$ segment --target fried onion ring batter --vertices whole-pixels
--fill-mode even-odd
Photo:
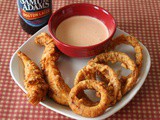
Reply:
[[[104,113],[107,108],[109,107],[110,101],[110,97],[107,92],[106,87],[103,82],[101,82],[94,80],[86,80],[82,81],[77,84],[72,88],[70,93],[69,96],[69,105],[73,112],[75,112],[77,114],[81,115],[85,117],[95,117],[100,115]],[[86,106],[84,103],[83,105],[83,100],[79,99],[78,98],[77,96],[79,92],[86,89],[94,89],[98,92],[100,93],[101,98],[99,103],[95,106]]]
[[[138,76],[138,69],[135,64],[133,60],[127,55],[125,53],[119,52],[110,51],[110,52],[103,53],[99,55],[98,55],[94,58],[89,61],[88,64],[96,63],[107,64],[108,61],[111,61],[113,63],[117,62],[121,62],[121,66],[127,69],[131,70],[131,73],[128,75],[126,80],[124,82],[123,78],[122,81],[120,77],[121,86],[122,84],[121,92],[122,90],[122,95],[126,94],[135,84],[137,80]]]
[[[120,83],[116,74],[113,70],[112,68],[111,68],[107,65],[100,64],[92,62],[93,63],[91,63],[87,65],[77,73],[76,77],[74,81],[74,85],[78,84],[81,81],[85,79],[96,79],[95,77],[96,73],[100,74],[104,77],[106,78],[101,80],[105,80],[106,81],[102,81],[107,83],[107,89],[110,94],[112,97],[112,104],[116,103],[116,100],[120,100],[122,96],[121,93],[121,83]]]
[[[135,50],[136,64],[139,70],[139,74],[142,66],[143,55],[142,50],[141,44],[140,46],[139,42],[135,37],[131,36],[119,35],[121,36],[119,36],[116,38],[111,40],[109,47],[108,51],[109,50],[114,50],[117,45],[124,44],[131,45],[134,49]]]

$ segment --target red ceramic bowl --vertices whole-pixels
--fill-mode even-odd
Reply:
[[[88,57],[96,55],[100,53],[106,48],[109,43],[110,38],[111,39],[115,32],[116,28],[115,20],[114,19],[110,13],[104,9],[95,5],[83,3],[79,4],[73,4],[65,6],[61,8],[54,13],[52,15],[48,23],[49,29],[49,31],[54,40],[56,45],[60,51],[67,55],[71,57]],[[86,46],[82,47],[69,45],[62,42],[56,38],[55,33],[58,26],[62,21],[70,17],[75,16],[79,16],[81,15],[90,16],[98,19],[102,21],[108,29],[109,31],[109,37],[105,40],[97,44],[89,46]]]

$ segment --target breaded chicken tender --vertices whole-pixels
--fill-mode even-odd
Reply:
[[[24,65],[25,77],[24,84],[25,88],[27,91],[27,97],[29,98],[28,102],[34,105],[37,105],[40,101],[45,100],[46,95],[48,90],[48,86],[44,79],[44,77],[42,73],[36,64],[29,58],[23,53],[19,51],[17,54],[21,59],[22,60]]]
[[[58,59],[59,55],[56,51],[54,43],[52,38],[46,33],[42,33],[36,37],[35,40],[36,43],[41,45],[45,46],[45,49],[42,55],[41,62],[40,60],[41,67],[43,71],[47,81],[49,85],[49,96],[54,99],[57,103],[64,105],[68,105],[68,98],[70,90],[70,89],[66,83],[65,85],[65,83],[57,66],[56,67],[56,62]]]

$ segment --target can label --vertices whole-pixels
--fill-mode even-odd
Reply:
[[[52,10],[52,3],[51,1],[53,0],[17,0],[18,8],[18,13],[21,18],[29,25],[35,27],[43,26],[43,25],[47,23],[51,14]]]

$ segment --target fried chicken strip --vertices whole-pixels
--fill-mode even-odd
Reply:
[[[41,67],[43,71],[47,81],[49,85],[50,90],[49,91],[49,96],[54,99],[57,103],[64,105],[68,105],[68,98],[70,90],[69,86],[66,84],[65,83],[57,66],[56,67],[56,62],[59,56],[60,55],[56,52],[54,43],[52,38],[46,33],[42,33],[36,37],[35,40],[36,43],[41,45],[45,46],[45,49],[42,55],[41,62],[40,60]]]
[[[25,88],[27,91],[27,97],[30,99],[27,101],[33,105],[37,105],[40,101],[45,100],[46,95],[48,90],[48,86],[44,79],[44,78],[42,73],[36,64],[29,58],[23,53],[19,51],[17,54],[21,59],[22,60],[24,65],[25,77],[24,84]]]

